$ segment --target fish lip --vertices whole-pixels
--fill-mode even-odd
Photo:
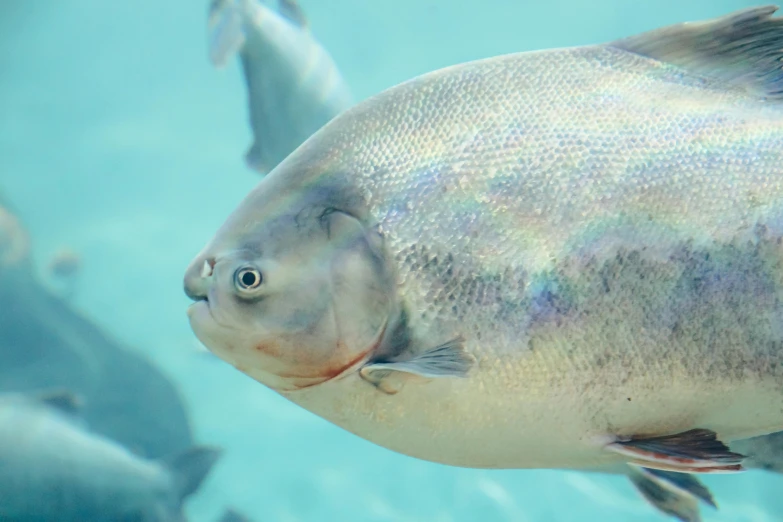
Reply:
[[[186,312],[192,333],[204,346],[208,351],[220,357],[219,350],[217,352],[213,343],[214,333],[224,329],[223,325],[216,319],[208,299],[200,299],[188,306]]]
[[[191,328],[195,333],[197,329],[193,324],[193,317],[199,307],[206,308],[209,320],[216,328],[232,331],[242,330],[239,327],[224,323],[218,319],[212,306],[212,300],[210,300],[209,295],[202,297],[189,305],[186,310],[186,312],[191,324]],[[206,347],[211,351],[214,351],[208,346]],[[200,328],[203,329],[207,327],[203,326]],[[213,291],[211,288],[210,293]]]
[[[210,318],[214,321],[215,319],[210,306],[209,301],[205,296],[204,298],[196,299],[187,307],[186,311],[188,318],[192,320],[194,315],[199,308],[205,308],[209,314]]]

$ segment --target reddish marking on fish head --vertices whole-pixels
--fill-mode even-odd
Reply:
[[[279,358],[282,356],[282,352],[278,343],[271,341],[264,341],[254,345],[254,351],[261,353],[270,357]]]
[[[356,371],[375,352],[382,341],[386,330],[385,325],[376,339],[368,348],[349,358],[345,356],[351,354],[351,349],[341,341],[337,342],[333,355],[327,363],[321,363],[317,366],[310,365],[311,371],[306,370],[306,365],[299,366],[300,371],[282,373],[278,372],[278,376],[285,379],[297,380],[297,379],[306,381],[300,384],[292,383],[295,389],[302,389],[336,379]]]

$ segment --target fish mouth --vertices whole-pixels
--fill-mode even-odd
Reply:
[[[187,307],[186,311],[192,330],[201,341],[209,348],[209,346],[201,337],[201,332],[206,333],[210,330],[219,329],[232,331],[241,330],[238,326],[229,324],[218,319],[219,312],[213,308],[217,300],[216,296],[211,294],[217,291],[212,287],[207,295],[199,296]]]
[[[225,329],[215,317],[208,298],[202,298],[188,306],[186,311],[191,329],[196,338],[211,352],[221,358],[220,354],[224,351],[221,347],[220,339],[225,335]]]
[[[203,264],[198,267],[198,274],[196,277],[197,267],[192,265],[185,280],[184,291],[188,298],[194,302],[187,309],[187,316],[192,319],[207,312],[212,320],[216,322],[212,309],[211,298],[214,291],[214,287],[213,274],[216,261],[212,256],[203,260]]]

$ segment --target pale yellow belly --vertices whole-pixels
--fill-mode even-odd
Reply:
[[[712,429],[725,441],[783,430],[783,399],[779,386],[772,382],[689,382],[672,375],[667,379],[648,374],[610,388],[603,386],[586,372],[548,378],[545,372],[530,371],[516,376],[500,367],[485,368],[467,379],[447,378],[409,383],[397,395],[386,395],[354,374],[342,379],[284,395],[292,401],[359,436],[387,448],[410,456],[454,466],[485,468],[546,468],[599,469],[615,465],[625,459],[602,449],[618,435],[659,435],[679,433],[696,427]]]

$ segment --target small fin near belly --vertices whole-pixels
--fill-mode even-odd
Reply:
[[[746,456],[732,452],[718,439],[714,431],[703,429],[694,429],[685,432],[672,435],[647,438],[631,438],[627,440],[619,440],[606,446],[606,449],[629,458],[629,464],[647,468],[683,473],[730,473],[744,471],[742,464]]]
[[[697,501],[701,501],[714,508],[718,507],[709,489],[696,477],[690,474],[680,473],[660,470],[642,467],[634,467],[635,471],[633,475],[640,476],[647,480],[655,482],[660,486],[679,495],[686,495]]]
[[[637,468],[629,473],[628,478],[647,501],[658,510],[683,522],[701,522],[698,502],[699,498],[715,508],[715,504],[709,491],[695,478],[681,473],[665,472],[643,468]],[[692,482],[683,482],[680,477],[687,477]]]
[[[390,394],[396,394],[408,378],[417,376],[427,378],[458,377],[465,377],[475,363],[475,359],[464,349],[464,338],[459,337],[426,351],[411,359],[402,361],[371,363],[361,368],[359,372],[361,377],[385,393]]]

